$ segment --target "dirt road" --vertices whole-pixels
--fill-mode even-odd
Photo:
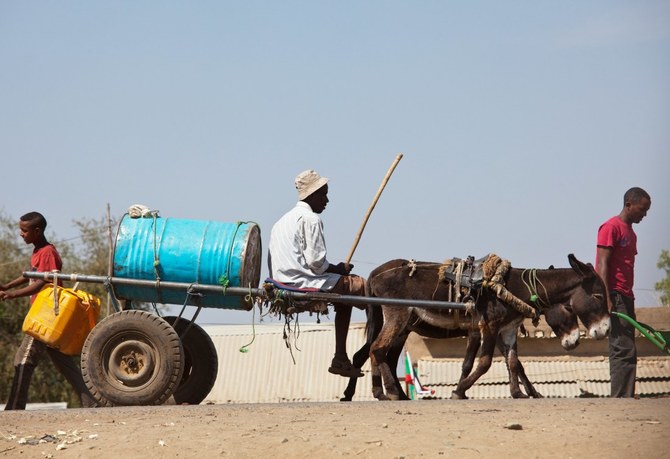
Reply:
[[[670,398],[637,400],[587,399],[492,400],[328,403],[130,407],[115,408],[0,412],[0,457],[45,458],[199,458],[222,457],[247,458],[269,457],[278,458],[349,457],[380,458],[453,457],[464,458],[555,458],[599,457],[606,458],[665,457],[670,449]]]

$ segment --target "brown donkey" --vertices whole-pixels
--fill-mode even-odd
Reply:
[[[517,331],[525,316],[508,303],[501,301],[494,291],[482,286],[473,295],[474,306],[469,317],[461,314],[455,316],[453,311],[383,305],[384,324],[370,348],[374,396],[381,400],[399,398],[398,384],[388,360],[389,351],[412,330],[422,334],[422,330],[431,337],[440,329],[467,334],[469,338],[461,379],[451,398],[466,398],[465,392],[490,368],[496,342],[503,351],[510,374],[510,391],[514,398],[527,396],[519,389],[519,378],[531,396],[539,396],[525,376],[516,351]],[[578,345],[579,335],[576,316],[585,324],[591,337],[598,339],[606,337],[609,330],[609,315],[605,304],[604,285],[590,264],[584,264],[569,254],[571,268],[538,270],[510,268],[505,274],[502,284],[512,296],[524,303],[534,303],[538,313],[544,314],[547,321],[565,349],[570,350]],[[448,301],[449,289],[443,288],[440,270],[444,264],[403,260],[392,260],[373,270],[368,279],[369,295],[375,297],[443,300]],[[481,353],[477,367],[472,373],[474,362],[481,340]]]

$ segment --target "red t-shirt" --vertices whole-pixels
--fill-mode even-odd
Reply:
[[[636,246],[637,238],[632,226],[624,222],[617,215],[604,223],[598,230],[597,243],[598,246],[607,247],[612,249],[610,257],[608,281],[609,288],[629,297],[634,298],[633,290],[634,280],[634,263],[637,252]],[[596,255],[596,267],[599,262]]]
[[[42,272],[49,272],[55,270],[61,271],[62,267],[62,260],[56,248],[52,244],[48,244],[45,246],[34,250],[31,259],[31,271]],[[35,294],[31,298],[31,302],[34,300]],[[31,282],[35,282],[31,278]]]

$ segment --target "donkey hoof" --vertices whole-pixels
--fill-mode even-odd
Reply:
[[[468,398],[463,392],[462,394],[456,391],[452,391],[451,398],[453,400],[467,400]]]
[[[530,397],[524,393],[520,391],[519,392],[513,393],[512,394],[512,398],[517,399],[525,399]]]

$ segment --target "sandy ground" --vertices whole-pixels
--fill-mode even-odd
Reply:
[[[312,403],[138,407],[0,412],[0,457],[45,458],[158,458],[225,457],[246,458],[269,457],[279,458],[348,457],[381,458],[448,457],[468,458],[585,457],[622,458],[667,456],[670,445],[670,398],[634,400],[596,399],[482,400],[453,401],[449,400],[422,400],[407,402]]]

